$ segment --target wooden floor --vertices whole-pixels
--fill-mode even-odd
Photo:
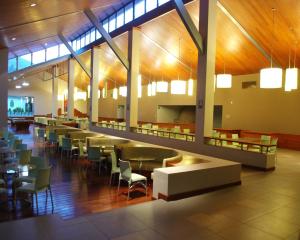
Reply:
[[[78,167],[78,160],[74,160],[60,159],[60,155],[54,151],[45,151],[41,143],[35,143],[32,134],[33,130],[31,127],[30,134],[16,134],[23,139],[23,143],[27,143],[29,148],[33,148],[33,155],[45,157],[53,167],[51,175],[51,184],[53,193],[54,205],[54,213],[59,215],[63,219],[69,219],[91,213],[109,210],[152,200],[152,185],[148,189],[148,196],[145,196],[143,189],[137,189],[131,193],[131,199],[127,201],[127,186],[121,187],[119,196],[117,193],[117,180],[111,187],[109,184],[109,178],[110,174],[108,169],[103,169],[100,178],[97,170],[90,169],[86,178],[79,174]],[[6,199],[0,198],[0,222],[30,217],[37,216],[36,205],[31,206],[30,204],[19,201],[15,210],[13,210],[11,202],[2,202]],[[47,208],[45,205],[45,193],[40,193],[38,197],[39,203],[39,215],[52,214],[52,209],[49,200]]]

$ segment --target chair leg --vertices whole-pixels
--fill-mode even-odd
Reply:
[[[45,205],[47,209],[48,196],[48,190],[46,189],[45,193],[46,191],[46,198]]]
[[[127,200],[129,200],[130,196],[130,183],[128,181],[128,189]]]
[[[52,214],[54,212],[54,208],[53,199],[51,187],[49,186],[50,197],[51,201],[52,209]]]
[[[38,193],[36,192],[35,194],[36,204],[37,216],[39,214],[38,205]]]
[[[118,195],[119,193],[120,185],[120,181],[121,179],[119,177],[118,188]]]

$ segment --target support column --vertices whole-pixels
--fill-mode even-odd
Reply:
[[[204,140],[204,136],[210,136],[212,132],[213,126],[214,93],[214,82],[215,66],[216,44],[216,8],[217,0],[200,0],[199,31],[204,41],[204,49],[203,54],[199,54],[198,61],[197,85],[196,94],[196,143],[203,144]]]
[[[52,117],[53,117],[57,116],[58,106],[58,78],[56,77],[58,74],[58,69],[57,65],[54,65],[52,71]]]
[[[136,27],[129,31],[128,40],[128,51],[129,69],[127,75],[127,88],[126,111],[126,130],[129,131],[131,127],[138,127],[138,81],[140,61],[140,48],[141,36],[139,31]]]
[[[92,56],[91,67],[92,68],[91,73],[92,75],[90,79],[90,103],[89,105],[90,109],[89,114],[90,122],[95,123],[99,122],[98,121],[98,91],[99,87],[100,67],[100,61],[101,49],[98,47],[93,47],[91,55]]]
[[[68,63],[68,95],[67,110],[67,114],[68,118],[74,118],[74,93],[75,75],[75,59],[71,58]]]
[[[0,97],[0,127],[7,127],[7,123],[8,99],[8,50],[7,48],[3,48],[1,49],[0,50]]]

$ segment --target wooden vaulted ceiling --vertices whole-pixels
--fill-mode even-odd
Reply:
[[[284,68],[288,66],[289,53],[290,49],[298,54],[300,45],[296,44],[300,31],[300,1],[294,0],[267,0],[263,1],[259,0],[220,0],[220,2],[269,55],[271,51],[271,46],[273,46],[273,52],[274,60]],[[141,54],[141,63],[140,68],[145,83],[150,80],[158,80],[162,79],[167,80],[181,78],[185,79],[189,78],[191,74],[195,77],[196,73],[197,59],[197,53],[196,48],[178,15],[175,11],[170,12],[139,27],[142,35]],[[223,12],[217,7],[217,34],[216,73],[223,73],[225,65],[226,71],[235,75],[257,73],[261,68],[269,66],[269,62],[256,47],[252,44]],[[105,43],[100,47],[103,51],[105,61],[101,61],[103,72],[111,87],[116,80],[120,86],[126,82],[126,70]],[[187,9],[191,15],[194,22],[197,26],[199,11],[199,0],[197,0],[187,5]],[[86,88],[89,82],[89,80],[83,71],[78,67],[77,85],[82,88]],[[127,54],[127,42],[128,34],[126,33],[114,39],[120,48]],[[178,59],[172,64],[167,64],[166,59],[168,55],[168,51]],[[90,61],[90,51],[80,56],[89,67]],[[272,24],[272,8],[276,8],[275,17],[275,25]],[[108,0],[106,1],[95,1],[95,4],[103,4],[114,1]],[[73,31],[74,25],[64,31]],[[296,60],[296,65],[300,68],[300,62]],[[104,82],[100,81],[100,86]],[[191,73],[190,68],[194,70]]]

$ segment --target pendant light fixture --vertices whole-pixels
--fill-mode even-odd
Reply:
[[[167,93],[168,91],[168,83],[166,80],[165,82],[162,75],[162,80],[157,82],[156,85],[156,91],[160,93]]]
[[[224,61],[223,70],[224,68],[224,73],[222,74],[217,74],[216,81],[216,87],[219,88],[231,88],[232,86],[232,75],[230,74],[226,74],[225,71],[225,63]]]
[[[186,81],[182,80],[179,80],[179,74],[178,76],[178,80],[172,80],[171,83],[171,94],[176,95],[182,95],[186,94]]]
[[[296,58],[296,47],[295,45],[294,56],[293,62],[293,66],[291,69],[291,63],[290,65],[291,59],[291,50],[289,50],[289,68],[286,69],[285,78],[285,91],[289,91],[298,89],[298,70],[295,66]]]
[[[276,9],[274,8],[272,8],[273,21],[272,32],[271,51],[271,64],[270,68],[267,68],[261,69],[260,74],[260,88],[272,89],[277,88],[281,88],[282,86],[282,69],[278,67],[273,67],[273,57],[274,37],[275,17],[275,13]]]
[[[188,81],[188,96],[193,96],[194,84],[194,80],[192,78],[192,66],[190,69],[190,77]]]
[[[116,86],[116,80],[115,82],[115,86],[113,90],[113,94],[112,95],[113,99],[116,99],[114,100],[118,99],[118,90]]]

